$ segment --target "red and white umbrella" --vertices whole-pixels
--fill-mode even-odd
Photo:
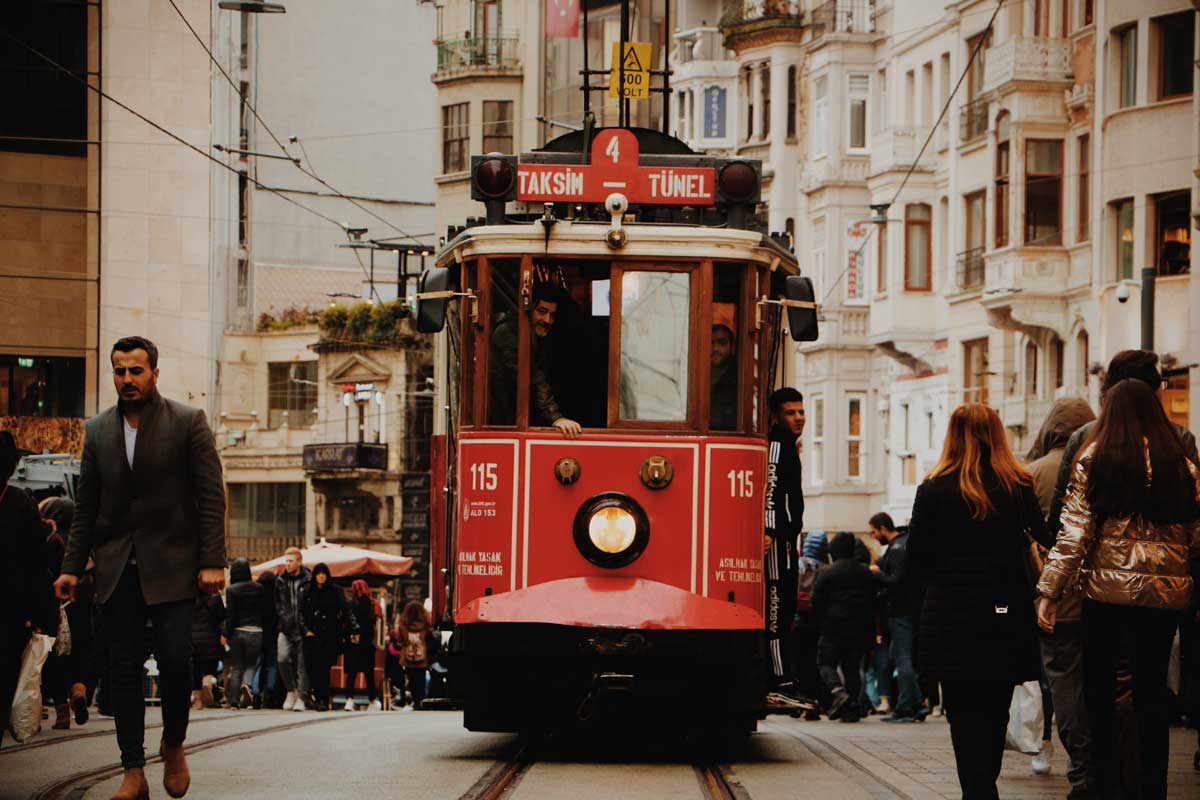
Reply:
[[[333,578],[389,578],[401,575],[409,571],[414,563],[412,558],[355,547],[329,543],[322,537],[318,543],[301,549],[302,563],[310,569],[319,563],[326,563]],[[255,579],[264,571],[270,569],[278,575],[285,567],[285,556],[252,566],[252,574]]]

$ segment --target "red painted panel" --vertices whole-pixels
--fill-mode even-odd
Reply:
[[[698,551],[699,522],[698,518],[699,492],[697,461],[702,439],[681,437],[593,437],[573,441],[557,438],[526,439],[528,484],[523,489],[527,518],[524,524],[522,550],[529,560],[522,567],[521,587],[567,577],[591,575],[641,577],[665,583],[686,591],[693,591],[693,557]],[[601,492],[621,492],[633,498],[646,512],[650,526],[650,540],[643,554],[630,565],[615,570],[598,567],[583,558],[573,540],[573,524],[576,513],[585,501]],[[654,491],[644,486],[639,477],[640,464],[653,454],[667,457],[674,469],[673,481],[666,488]],[[579,479],[570,486],[561,486],[554,477],[555,462],[564,457],[574,458],[582,468]]]
[[[458,506],[455,567],[455,608],[490,592],[497,593],[510,591],[516,584],[516,505],[519,458],[519,443],[514,439],[485,438],[460,440],[460,455],[456,470]]]
[[[727,599],[732,595],[735,602],[760,612],[763,608],[763,578],[764,492],[767,450],[759,444],[710,444],[706,452],[706,541],[701,590],[706,597]]]
[[[539,584],[507,594],[476,599],[460,611],[456,621],[461,624],[478,622],[541,623],[577,626],[652,629],[744,630],[763,628],[763,619],[759,614],[739,604],[710,599],[654,581],[637,578],[606,576],[562,579]]]

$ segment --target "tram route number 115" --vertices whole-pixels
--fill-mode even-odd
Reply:
[[[473,491],[494,491],[497,487],[498,483],[497,470],[497,463],[485,462],[483,463],[475,463],[470,466],[471,482],[471,487]]]
[[[753,470],[730,470],[727,476],[730,482],[730,496],[734,497],[749,498],[753,497]]]

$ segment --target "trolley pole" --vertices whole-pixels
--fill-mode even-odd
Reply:
[[[1141,350],[1154,351],[1155,305],[1155,296],[1157,267],[1145,267],[1142,269],[1141,304]]]

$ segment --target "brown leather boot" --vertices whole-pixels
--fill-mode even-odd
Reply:
[[[172,798],[183,798],[190,787],[190,774],[183,747],[166,745],[165,741],[160,741],[160,755],[163,760],[164,768],[163,787]]]
[[[70,728],[70,705],[63,703],[55,705],[56,720],[51,728],[61,730]]]
[[[74,720],[77,725],[83,725],[88,721],[89,715],[86,686],[82,683],[77,682],[72,686],[71,695],[70,706],[74,714]]]
[[[123,780],[119,788],[112,796],[112,800],[149,800],[149,789],[143,768],[126,768],[124,772]]]

